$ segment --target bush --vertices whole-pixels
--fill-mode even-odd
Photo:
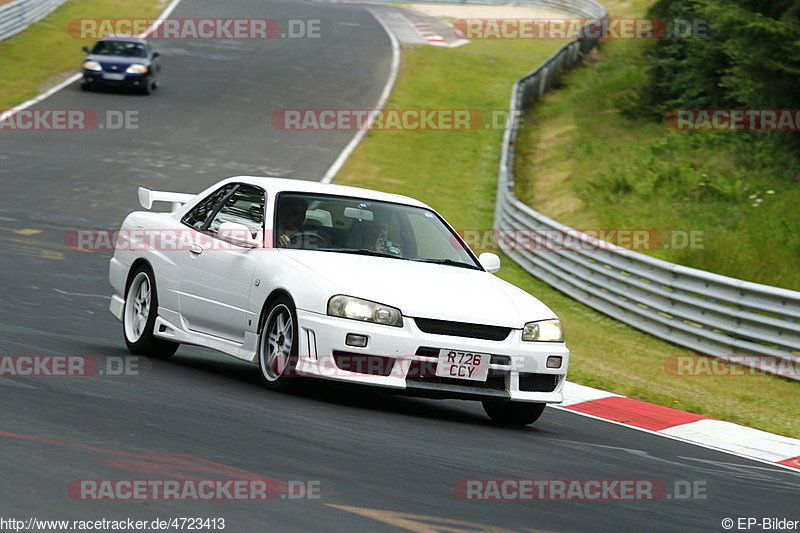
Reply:
[[[663,39],[653,42],[648,54],[648,81],[640,92],[637,110],[661,117],[666,111],[676,108],[799,108],[800,98],[800,38],[800,2],[793,0],[658,0],[649,12],[652,18],[707,20],[710,26],[710,38]]]

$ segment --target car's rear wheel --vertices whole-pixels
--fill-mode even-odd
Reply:
[[[158,310],[158,301],[154,275],[151,269],[145,265],[141,265],[131,272],[127,283],[125,302],[123,310],[123,329],[125,341],[128,349],[131,353],[161,359],[165,359],[173,355],[178,348],[180,344],[155,337],[153,332]]]
[[[296,379],[295,369],[297,364],[298,350],[298,327],[295,306],[288,296],[278,296],[271,303],[266,312],[266,316],[259,340],[259,365],[261,378],[264,385],[271,390],[284,391],[290,389]]]
[[[531,424],[538,420],[544,411],[545,404],[541,403],[530,403],[510,401],[504,401],[486,400],[482,402],[485,411],[489,418],[498,424],[505,425],[522,426]]]

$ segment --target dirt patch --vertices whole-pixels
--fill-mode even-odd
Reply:
[[[573,171],[573,164],[568,155],[571,144],[574,140],[574,132],[577,126],[569,114],[557,122],[549,120],[543,121],[539,124],[540,132],[539,140],[531,157],[531,169],[535,173],[531,181],[533,191],[534,207],[548,216],[560,220],[584,209],[584,203],[573,191],[568,181]]]
[[[76,70],[69,70],[57,74],[48,78],[36,86],[39,93],[44,92],[61,83],[76,73]]]

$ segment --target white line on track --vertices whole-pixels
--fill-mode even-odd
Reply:
[[[381,110],[385,105],[397,79],[400,63],[400,47],[396,37],[386,23],[376,14],[372,10],[368,10],[370,13],[381,26],[389,37],[392,49],[392,58],[389,77],[385,85],[376,105],[375,110]],[[319,181],[322,183],[331,183],[345,162],[366,134],[375,118],[374,112],[365,128],[359,129],[334,162],[328,169]]]

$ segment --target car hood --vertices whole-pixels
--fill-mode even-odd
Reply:
[[[404,316],[418,317],[521,328],[526,322],[551,318],[555,318],[555,314],[535,297],[485,271],[396,259],[330,252],[283,249],[283,253],[293,261],[329,281],[333,287],[333,294],[345,294],[398,307]]]

